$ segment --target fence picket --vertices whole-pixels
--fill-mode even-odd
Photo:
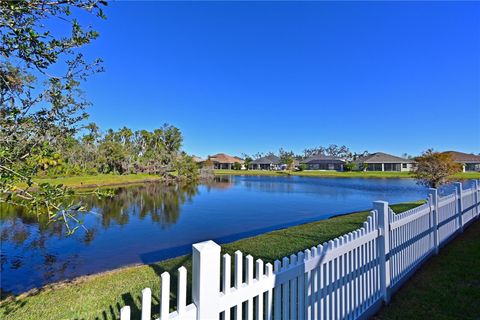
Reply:
[[[251,255],[247,255],[246,260],[246,284],[250,286],[253,282],[253,271],[254,273],[253,266],[253,258]],[[247,314],[246,315],[247,320],[253,320],[253,297],[246,301]]]
[[[264,303],[264,299],[263,301],[264,296],[264,292],[262,292],[258,295],[257,299],[256,308],[256,319],[259,320],[263,320],[264,314],[264,309],[263,311]],[[264,274],[264,264],[262,260],[257,258],[256,263],[256,274],[255,278],[257,282],[263,280]]]
[[[150,320],[151,318],[151,290],[150,288],[146,288],[142,290],[142,292],[141,317],[142,320]]]
[[[120,313],[120,320],[130,320],[131,310],[130,311],[130,306],[125,306],[121,308]]]
[[[185,311],[186,305],[187,283],[187,272],[186,268],[182,266],[182,267],[178,268],[178,277],[177,298],[177,310],[179,314],[181,314]]]
[[[167,272],[165,272],[161,274],[161,284],[160,315],[160,319],[162,320],[166,320],[169,318],[170,300],[170,274]]]
[[[266,293],[266,320],[272,320],[273,318],[273,289],[269,289]],[[269,278],[273,277],[273,267],[271,263],[267,263],[266,266],[266,274],[267,278]]]
[[[243,282],[243,256],[242,252],[237,250],[235,253],[235,277],[234,279],[235,283],[235,287],[238,291],[241,287]],[[238,320],[242,319],[242,315],[243,301],[239,301],[235,307],[235,319]]]
[[[298,319],[300,320],[304,320],[305,318],[305,297],[303,293],[304,293],[305,289],[305,274],[303,271],[298,277]],[[305,264],[305,257],[303,252],[300,252],[297,254],[298,258],[298,264],[303,265]]]
[[[281,284],[277,284],[275,288],[274,289],[274,319],[276,320],[280,320],[281,318],[282,302],[281,298],[282,294],[282,288]],[[280,273],[281,269],[281,263],[279,260],[275,260],[274,265],[274,271],[276,274]]]

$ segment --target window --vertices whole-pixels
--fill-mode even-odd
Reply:
[[[382,171],[382,164],[380,163],[368,163],[367,166],[367,171]]]
[[[407,167],[407,163],[403,163],[402,166],[402,168],[406,169]]]
[[[401,171],[401,164],[399,163],[385,163],[384,166],[384,171]]]

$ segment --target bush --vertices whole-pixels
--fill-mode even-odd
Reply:
[[[308,169],[308,166],[305,164],[300,164],[298,168],[300,170],[298,171],[303,171]]]
[[[351,162],[346,163],[343,167],[345,172],[346,171],[353,171],[355,167],[355,163]]]
[[[235,162],[233,165],[233,169],[236,170],[241,170],[242,167],[240,163],[239,162]]]

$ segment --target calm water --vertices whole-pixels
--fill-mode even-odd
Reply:
[[[280,228],[305,222],[328,218],[333,215],[370,208],[373,200],[384,200],[394,203],[416,200],[427,197],[426,189],[415,184],[414,180],[402,179],[340,179],[330,178],[237,176],[220,178],[211,184],[185,187],[167,187],[157,184],[116,189],[116,198],[103,200],[85,199],[92,208],[92,213],[83,216],[88,232],[80,229],[71,237],[65,237],[62,224],[46,224],[19,210],[1,208],[0,222],[1,240],[1,283],[2,291],[17,293],[52,282],[111,269],[135,263],[148,263],[190,252],[192,243],[210,239],[222,243]]]

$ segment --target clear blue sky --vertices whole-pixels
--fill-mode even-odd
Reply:
[[[89,55],[104,58],[106,72],[92,77],[85,86],[87,96],[93,103],[90,120],[97,122],[103,130],[125,126],[135,129],[153,129],[167,122],[180,128],[184,135],[184,147],[187,152],[202,156],[219,152],[234,154],[276,151],[281,147],[300,152],[306,147],[334,144],[345,144],[355,151],[382,151],[398,154],[417,154],[428,148],[480,153],[480,3],[428,2],[368,2],[364,3],[332,2],[195,2],[115,2],[106,8],[107,20],[93,22],[102,36],[87,49]]]

